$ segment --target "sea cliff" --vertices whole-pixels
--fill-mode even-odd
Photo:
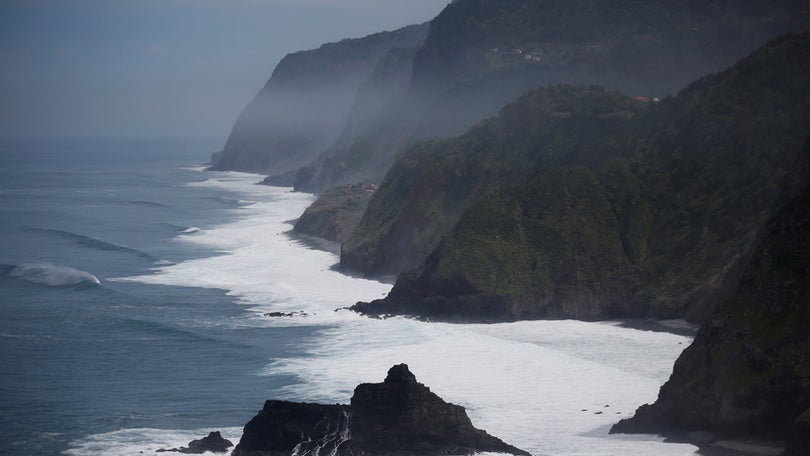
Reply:
[[[337,139],[345,125],[359,87],[370,78],[379,61],[396,48],[411,48],[421,44],[427,34],[427,24],[406,27],[390,32],[383,32],[356,39],[349,39],[323,45],[317,49],[293,53],[285,56],[277,66],[268,82],[239,116],[222,151],[214,155],[211,168],[215,170],[233,170],[279,174],[296,169],[308,163]]]
[[[685,318],[700,323],[735,289],[740,273],[769,217],[807,179],[796,168],[810,123],[810,104],[805,77],[810,68],[810,33],[780,37],[727,70],[696,81],[674,97],[657,102],[641,102],[599,89],[553,88],[534,91],[459,138],[418,144],[401,156],[372,199],[363,220],[343,246],[341,264],[371,274],[419,265],[401,276],[386,299],[356,305],[354,309],[369,314],[403,314],[461,321],[496,321],[532,318]]]

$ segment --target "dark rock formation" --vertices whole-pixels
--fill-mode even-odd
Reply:
[[[788,455],[806,455],[810,445],[810,289],[810,185],[801,196],[790,202],[768,225],[763,238],[748,264],[736,293],[720,307],[700,329],[693,343],[676,361],[671,379],[661,388],[657,402],[639,408],[634,416],[615,425],[610,432],[671,434],[704,429],[723,437],[755,438],[788,441]]]
[[[215,431],[210,433],[206,437],[189,442],[188,447],[184,447],[169,449],[160,449],[155,452],[177,452],[187,454],[202,454],[206,452],[221,453],[227,452],[228,448],[234,446],[232,442],[222,437],[220,431]]]
[[[233,451],[234,456],[258,455],[265,456],[289,456],[298,445],[307,442],[324,442],[334,436],[338,436],[345,429],[349,408],[344,405],[328,405],[268,400],[259,414],[247,423],[239,443]]]
[[[459,321],[502,321],[537,318],[682,318],[701,323],[736,288],[742,269],[769,217],[809,179],[796,173],[810,124],[810,96],[805,75],[810,71],[810,32],[780,37],[725,71],[699,79],[675,96],[656,103],[639,101],[599,89],[562,86],[533,91],[460,137],[417,144],[401,155],[370,202],[365,216],[341,249],[341,266],[372,274],[418,265],[416,270],[401,274],[387,298],[354,307],[365,314],[400,314]]]
[[[245,428],[242,439],[233,452],[234,456],[288,456],[294,449],[298,455],[325,454],[368,456],[462,455],[485,451],[524,455],[528,454],[472,426],[463,407],[447,403],[419,382],[404,363],[391,368],[384,382],[376,384],[361,384],[355,390],[350,406],[338,405],[303,404],[268,400],[264,408]]]
[[[294,232],[322,238],[339,243],[345,241],[360,221],[377,186],[368,184],[351,184],[330,189],[320,195],[316,201],[306,209],[303,215],[299,218],[294,227]]]

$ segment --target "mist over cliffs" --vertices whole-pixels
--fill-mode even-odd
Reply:
[[[659,97],[674,93],[688,82],[712,71],[719,71],[779,33],[800,29],[808,24],[809,8],[802,1],[753,2],[739,0],[721,3],[611,0],[566,2],[547,0],[461,0],[450,3],[429,25],[429,31],[395,32],[399,38],[385,33],[325,46],[319,50],[293,54],[283,60],[267,87],[242,114],[215,168],[258,171],[272,175],[268,182],[318,193],[334,185],[364,182],[379,183],[399,152],[415,141],[436,136],[447,137],[457,135],[532,88],[554,83],[596,84],[634,96]],[[355,55],[341,55],[344,48],[368,47],[373,42],[378,49],[399,48],[395,52],[364,53],[360,62]],[[284,114],[284,105],[306,107],[303,112],[266,122],[269,113]],[[281,88],[285,73],[303,82],[287,90],[270,90],[276,84]],[[346,62],[335,75],[330,62]],[[295,59],[311,62],[306,65],[291,65]],[[345,66],[358,71],[345,74]],[[290,94],[273,99],[273,93]]]
[[[336,140],[345,125],[359,88],[372,74],[380,59],[400,48],[414,48],[422,43],[427,33],[427,24],[406,27],[392,32],[384,32],[357,39],[347,39],[339,42],[325,44],[318,49],[288,54],[278,65],[269,81],[240,115],[222,151],[212,158],[212,169],[260,172],[279,174],[295,169],[307,163]]]

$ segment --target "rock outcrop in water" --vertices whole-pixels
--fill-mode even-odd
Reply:
[[[390,368],[384,383],[358,385],[349,405],[327,405],[278,401],[267,401],[262,411],[246,425],[242,438],[233,452],[233,456],[277,456],[326,454],[364,456],[462,455],[488,451],[524,455],[529,454],[506,443],[473,426],[463,407],[445,402],[417,380],[404,363]]]
[[[681,434],[690,431],[707,430],[721,437],[755,438],[773,440],[788,440],[787,455],[807,455],[810,448],[810,185],[802,195],[783,208],[770,223],[747,267],[736,293],[718,309],[701,328],[693,342],[676,361],[671,379],[661,388],[657,402],[639,408],[634,416],[615,425],[610,432]],[[810,161],[810,142],[805,152]]]
[[[201,439],[190,441],[187,447],[174,448],[170,449],[160,449],[155,452],[159,453],[166,452],[176,452],[186,454],[202,454],[206,452],[221,453],[227,452],[229,448],[233,446],[232,442],[222,437],[220,431],[214,431],[209,433],[209,435]]]

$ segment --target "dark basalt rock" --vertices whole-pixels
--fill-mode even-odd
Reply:
[[[271,400],[267,400],[261,412],[246,424],[239,443],[233,451],[234,456],[256,455],[269,456],[289,456],[298,445],[307,442],[320,442],[337,435],[345,428],[349,409],[346,405],[329,405]]]
[[[222,437],[220,431],[213,432],[210,432],[206,437],[189,442],[188,447],[184,447],[169,449],[160,449],[155,451],[159,453],[164,452],[177,452],[185,454],[202,454],[206,452],[223,453],[227,452],[227,449],[233,446],[232,442]]]
[[[295,451],[297,455],[327,454],[365,456],[463,455],[486,451],[525,455],[530,454],[496,438],[473,426],[463,407],[445,402],[424,385],[418,382],[405,363],[390,368],[384,383],[362,384],[355,389],[350,406],[293,403],[280,401],[267,401],[263,410],[246,426],[242,439],[233,452],[234,456],[288,455]]]

